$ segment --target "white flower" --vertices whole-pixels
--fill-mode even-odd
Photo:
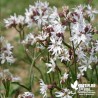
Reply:
[[[42,31],[41,34],[39,34],[36,38],[42,41],[46,40],[49,35],[48,33]]]
[[[84,6],[82,5],[80,5],[75,8],[74,9],[75,12],[79,15],[83,14],[83,12]]]
[[[54,25],[56,24],[53,24],[53,29],[55,33],[56,31],[56,34],[60,33],[64,33],[66,28],[66,25],[64,28],[59,22],[58,24]]]
[[[95,44],[95,51],[97,51],[98,53],[98,39]]]
[[[86,33],[85,36],[86,36],[86,40],[84,44],[87,46],[88,46],[92,38],[92,35],[90,33]]]
[[[50,44],[51,43],[48,48],[51,53],[52,51],[52,55],[58,56],[57,55],[61,54],[62,50],[62,39],[60,38],[54,38],[53,36],[51,37],[50,38],[50,42],[51,40]]]
[[[8,27],[16,26],[17,22],[17,18],[15,13],[14,16],[10,16],[10,18],[6,19],[4,19],[5,25],[5,27],[10,28]]]
[[[17,20],[17,24],[20,25],[18,24],[24,25],[25,24],[25,20],[24,16],[20,15],[18,15]]]
[[[43,9],[47,9],[49,5],[49,3],[47,2],[41,2],[40,0],[36,2],[35,3],[35,7],[38,8]]]
[[[87,68],[92,69],[91,65],[92,61],[92,59],[90,58],[87,58],[83,59],[80,63],[81,66],[79,67],[78,68],[81,73],[84,73],[82,72],[87,71]]]
[[[6,60],[6,57],[4,53],[0,54],[1,65],[2,64],[4,64]]]
[[[56,7],[53,7],[53,9],[50,9],[49,21],[51,24],[55,24],[55,25],[60,23],[60,18]]]
[[[95,56],[95,48],[94,46],[91,50],[89,60],[92,64],[93,61],[93,63],[97,63],[98,62],[98,58],[96,54]]]
[[[18,18],[15,13],[14,16],[10,16],[10,18],[6,19],[4,19],[5,25],[7,28],[18,26],[26,24],[25,23],[25,19],[22,15],[18,15]]]
[[[75,45],[79,44],[81,42],[85,43],[87,46],[90,40],[91,40],[92,36],[89,32],[91,31],[92,27],[90,24],[87,24],[84,18],[83,13],[80,12],[80,15],[79,12],[78,13],[79,17],[76,23],[71,23],[71,33],[72,37],[69,39],[74,42]],[[82,9],[81,8],[81,10],[82,10]],[[87,29],[87,30],[86,31],[86,29]]]
[[[10,71],[8,70],[10,69],[4,69],[4,70],[0,72],[0,78],[3,80],[7,81],[8,79],[12,82],[17,82],[21,81],[21,78],[19,77],[14,77]]]
[[[76,33],[72,38],[71,36],[70,40],[74,42],[74,44],[78,44],[82,41],[85,42],[86,41],[86,37],[85,34]]]
[[[90,5],[85,6],[87,7],[87,8],[86,12],[91,19],[92,20],[94,20],[94,14],[98,14],[98,11],[94,9],[94,11]]]
[[[13,77],[12,80],[12,82],[16,82],[21,81],[21,78],[19,77]]]
[[[65,82],[68,78],[69,74],[65,73],[64,74],[61,78],[61,79],[60,83]]]
[[[34,94],[31,92],[24,92],[24,94],[18,96],[18,98],[34,98]]]
[[[6,61],[11,64],[12,63],[16,62],[15,61],[14,57],[12,55],[10,56],[6,56]]]
[[[50,5],[46,2],[44,3],[39,1],[37,2],[36,2],[34,6],[30,5],[28,10],[27,8],[26,10],[26,14],[25,12],[26,18],[26,22],[30,28],[33,24],[34,23],[36,23],[39,27],[43,27],[42,26],[50,23],[51,25],[55,25],[55,26],[60,23],[60,19],[59,15],[57,11],[57,8],[55,7],[51,8],[47,6]]]
[[[50,59],[50,63],[46,63],[46,66],[50,68],[50,70],[46,73],[50,73],[52,70],[54,73],[56,65],[53,59],[51,57]]]
[[[26,18],[26,22],[28,25],[28,27],[32,27],[33,23],[37,23],[37,24],[40,28],[41,26],[46,24],[48,21],[47,20],[49,12],[48,11],[48,5],[50,5],[46,2],[44,3],[39,1],[37,2],[36,2],[34,6],[30,5],[28,11],[26,8],[26,14],[25,12]]]
[[[71,27],[72,37],[69,39],[75,43],[73,44],[79,44],[81,41],[84,42],[86,41],[86,35],[84,34],[85,30],[84,32],[85,24],[83,17],[82,15],[81,18],[79,20],[76,24],[72,24]]]
[[[62,91],[56,92],[54,93],[56,93],[56,97],[63,98],[71,98],[73,97],[68,94],[70,94],[70,90],[66,88],[67,89],[65,89],[61,92]]]
[[[31,33],[30,33],[26,36],[25,41],[24,39],[22,43],[24,44],[28,44],[33,45],[35,42],[36,44],[36,37]]]
[[[60,62],[65,61],[69,61],[69,53],[67,49],[63,49],[61,54],[58,58],[62,61]]]
[[[79,46],[76,50],[75,53],[77,54],[78,58],[78,60],[84,59],[86,56],[86,55],[83,51],[82,47]]]
[[[85,71],[87,71],[87,66],[81,66],[79,67],[78,68],[81,73],[83,73]]]
[[[11,55],[12,53],[12,51],[10,51],[14,48],[10,43],[6,43],[4,46],[5,49],[4,53],[8,53],[6,54]]]
[[[1,54],[0,55],[1,64],[4,64],[6,62],[11,63],[9,64],[14,63],[15,60],[13,56],[11,55],[5,56],[7,55],[3,53]]]
[[[84,74],[85,73],[81,73],[81,72],[77,74],[77,79],[80,79]]]
[[[12,78],[12,74],[10,73],[9,69],[4,69],[4,70],[0,72],[0,78],[3,80],[11,79]]]
[[[47,97],[47,92],[48,86],[46,85],[42,79],[40,79],[40,93],[43,94],[43,98]]]
[[[34,16],[34,18],[37,23],[39,27],[46,24],[47,23],[49,22],[47,20],[48,16],[46,12],[45,14],[45,11],[43,16],[43,11],[40,9],[38,9],[38,11],[39,15]]]
[[[0,60],[1,64],[4,64],[6,62],[11,63],[9,64],[14,63],[15,59],[14,59],[12,51],[13,47],[10,43],[9,43],[2,37],[0,38],[1,44],[1,48],[0,46],[1,50],[0,55]]]
[[[32,19],[33,14],[32,10],[30,10],[26,9],[25,16],[26,16],[25,23],[27,23],[28,27],[32,27],[33,23],[34,23]]]

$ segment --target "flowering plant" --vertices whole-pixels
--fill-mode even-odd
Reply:
[[[19,87],[23,87],[25,90],[18,94],[15,98],[32,98],[36,97],[36,94],[32,94],[34,93],[33,82],[38,82],[40,86],[40,88],[38,91],[42,94],[43,98],[80,98],[77,89],[78,91],[78,83],[84,83],[84,80],[86,80],[86,83],[98,83],[98,72],[97,74],[98,67],[97,69],[98,61],[98,40],[93,38],[96,33],[97,37],[98,32],[94,26],[92,24],[95,17],[95,14],[98,14],[98,11],[94,9],[89,5],[80,5],[70,10],[68,6],[64,6],[60,12],[56,7],[50,7],[48,2],[43,2],[37,1],[34,5],[30,5],[28,9],[27,8],[24,16],[14,14],[14,16],[10,16],[10,18],[6,19],[4,19],[6,29],[7,28],[14,28],[19,34],[20,40],[20,44],[24,48],[24,52],[27,56],[30,70],[29,72],[28,81],[29,81],[28,85],[24,85],[18,81],[22,81],[20,77],[13,77],[13,75],[8,71],[10,70],[3,70],[0,74],[0,78],[5,89],[5,90],[4,94],[2,91],[1,96],[5,98],[12,96],[10,92],[11,86],[12,84],[16,85],[16,83]],[[8,63],[14,63],[16,60],[13,55],[13,51],[11,51],[15,48],[7,41],[1,35],[0,40],[0,58],[1,64]],[[34,29],[32,32],[27,34],[27,29],[32,31],[32,27]],[[36,73],[34,73],[34,69],[36,69],[39,74],[36,77]],[[38,59],[42,64],[43,65],[38,66]],[[92,76],[89,77],[88,72],[92,72]],[[93,79],[93,77],[94,76],[97,78]],[[85,98],[88,97],[89,96],[85,96]]]

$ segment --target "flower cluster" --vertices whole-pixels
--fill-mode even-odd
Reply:
[[[8,42],[4,39],[5,38],[1,36],[0,39],[0,60],[1,64],[4,64],[6,62],[11,63],[9,64],[14,63],[15,59],[14,60],[12,49],[13,51],[13,46]]]
[[[21,81],[21,78],[20,77],[16,77],[12,75],[12,73],[8,70],[10,69],[6,69],[0,72],[0,80],[2,80],[4,82],[9,82],[7,81],[16,82]]]
[[[24,25],[25,25],[25,19],[22,15],[16,16],[16,14],[13,15],[15,16],[10,16],[10,18],[6,19],[4,19],[4,21],[6,25],[4,25],[8,28],[15,27],[17,26],[20,27]]]
[[[72,98],[72,96],[70,96],[70,92],[72,92],[68,89],[66,88],[61,91],[63,92],[54,92],[56,93],[56,97],[67,98]]]
[[[77,81],[81,82],[81,77],[87,78],[85,74],[88,70],[88,69],[92,70],[97,70],[95,65],[98,65],[98,40],[94,39],[94,34],[97,34],[98,31],[97,31],[90,22],[94,20],[95,14],[98,14],[98,11],[94,9],[94,11],[90,5],[83,5],[85,6],[79,5],[71,10],[70,11],[68,6],[63,7],[61,12],[58,11],[56,7],[51,7],[50,8],[49,3],[45,2],[44,3],[39,1],[34,4],[35,5],[30,5],[28,10],[27,8],[24,16],[19,15],[18,18],[16,15],[12,16],[6,20],[5,18],[4,22],[5,20],[5,26],[8,27],[13,27],[18,31],[20,35],[21,43],[26,51],[25,50],[26,54],[31,62],[31,69],[33,65],[33,67],[36,68],[41,75],[40,84],[40,92],[43,96],[43,98],[48,98],[48,96],[51,96],[51,98],[59,97],[60,98],[72,98],[73,95],[72,90],[77,90],[77,88],[70,84],[74,81],[77,80],[75,83],[77,84]],[[0,59],[2,64],[6,61],[12,63],[13,63],[13,59],[12,52],[13,46],[12,46],[7,42],[6,41],[3,45],[2,43],[4,39],[1,36],[1,52]],[[43,67],[46,72],[40,70],[41,68],[36,67],[36,60],[41,54],[41,59],[44,63],[45,66]],[[35,26],[39,29],[38,30],[28,34],[26,33],[24,34],[24,28],[25,26],[29,29]],[[18,98],[34,98],[34,95],[30,92],[25,92],[25,93],[21,95],[20,94]],[[32,78],[32,74],[31,72],[30,81],[32,87],[32,81],[31,76]],[[46,54],[44,55],[43,51],[44,52],[45,50]],[[66,35],[68,35],[68,38],[66,38]],[[45,75],[45,78],[42,76]],[[26,36],[23,35],[27,34]],[[97,72],[96,75],[97,77]]]
[[[47,97],[47,96],[48,84],[47,86],[41,78],[40,82],[40,86],[41,90],[40,88],[40,93],[43,94],[43,98],[46,97]]]

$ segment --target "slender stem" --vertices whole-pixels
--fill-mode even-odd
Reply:
[[[55,77],[55,73],[53,71],[52,75],[53,81],[54,83]]]
[[[57,65],[56,68],[60,74],[61,76],[61,71],[59,67]]]
[[[96,75],[97,80],[98,82],[98,77],[97,66],[95,67]]]
[[[63,44],[69,48],[73,48],[71,46],[64,42],[64,41],[63,39]]]
[[[50,72],[48,75],[50,80],[50,84],[52,81]],[[49,63],[50,54],[48,51],[48,61]]]
[[[31,58],[28,53],[26,49],[24,49],[26,55],[30,63],[32,62],[31,59]]]
[[[6,95],[4,96],[9,97],[10,87],[10,81],[7,81],[6,86]]]
[[[52,81],[50,73],[48,75],[50,80],[50,84]]]
[[[21,30],[18,30],[15,26],[16,31],[19,32],[20,39],[20,43],[22,39]]]
[[[30,89],[32,90],[32,70],[33,66],[37,71],[38,69],[38,71],[40,74],[42,79],[43,79],[43,75],[40,69],[36,66],[35,65],[36,59],[43,53],[39,53],[41,54],[38,54],[38,56],[34,57],[32,63],[31,62],[30,73],[30,86],[31,88]]]
[[[35,65],[34,63],[34,67],[38,70],[40,74],[42,79],[44,79],[43,76],[43,75],[40,69],[36,66]],[[35,61],[37,60],[37,59],[44,51],[40,53],[36,56]]]
[[[82,41],[80,41],[80,43],[76,46],[75,50],[75,52],[77,48],[78,48]]]
[[[55,97],[53,95],[53,91],[52,93],[53,89],[50,89],[51,98]]]
[[[23,40],[25,36],[24,27],[22,29],[23,36]]]
[[[57,72],[58,80],[59,88],[61,86],[60,83],[60,78],[58,70]]]
[[[31,64],[30,71],[30,91],[32,91],[32,69],[35,62],[35,60],[33,60]]]
[[[75,73],[77,76],[77,72],[76,63],[76,58],[74,46],[73,47],[74,54],[74,58],[75,68]]]
[[[40,73],[42,80],[43,78],[44,80],[43,75],[41,71],[38,67],[34,65],[34,66],[38,71]]]
[[[25,86],[17,82],[13,82],[11,83],[16,84],[24,88],[29,91],[30,91],[29,88],[28,88]]]

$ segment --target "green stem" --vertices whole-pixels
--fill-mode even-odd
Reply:
[[[58,80],[59,88],[61,86],[60,83],[60,78],[58,70],[57,72]]]
[[[5,97],[9,97],[10,87],[10,82],[12,82],[8,79],[4,80],[6,79],[2,80],[2,82],[4,86],[6,92],[5,93]]]
[[[23,36],[23,40],[25,36],[24,27],[22,29]]]
[[[38,67],[34,65],[35,69],[37,69],[40,74],[42,79],[44,79],[43,76],[42,72],[41,71]]]
[[[64,41],[63,39],[63,44],[69,48],[73,48],[71,46],[64,42]]]
[[[6,91],[6,95],[4,96],[9,97],[10,85],[9,81],[8,83],[5,84],[7,84]]]
[[[49,72],[48,76],[49,76],[50,83],[52,83],[51,74]],[[48,51],[48,60],[47,58],[48,62],[47,60],[48,63],[50,58],[50,53]]]
[[[97,66],[95,67],[96,75],[97,80],[98,82],[98,77]]]
[[[50,81],[51,84],[52,82],[52,81],[50,73],[48,74]]]
[[[80,43],[76,46],[75,50],[75,52],[77,48],[78,48],[82,41],[80,41]]]
[[[16,84],[24,88],[29,91],[30,91],[29,88],[28,88],[25,86],[17,82],[13,82],[11,83]]]
[[[31,64],[30,71],[30,91],[32,91],[32,82],[33,84],[32,79],[32,69],[35,62],[35,60],[33,60]]]
[[[54,96],[52,91],[54,90],[52,89],[50,89],[51,98],[55,97]]]
[[[15,26],[16,31],[19,32],[20,39],[20,43],[22,41],[22,37],[21,30],[18,30]]]
[[[35,65],[36,59],[43,53],[38,54],[35,58],[34,56],[33,60],[31,64],[30,71],[30,88],[31,86],[30,90],[32,90],[32,68],[34,67],[40,74],[42,79],[43,79],[43,75],[40,69],[36,66]]]

